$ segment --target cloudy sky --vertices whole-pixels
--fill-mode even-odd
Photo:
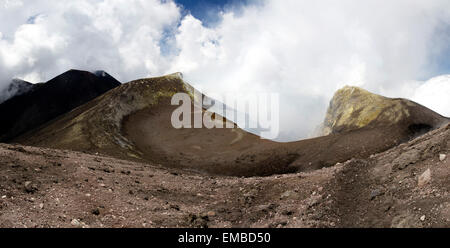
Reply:
[[[123,82],[143,77],[156,76],[179,71],[184,74],[187,81],[207,92],[221,93],[232,92],[279,92],[281,99],[281,134],[292,140],[307,137],[321,121],[329,101],[335,91],[345,85],[356,85],[387,96],[410,98],[450,117],[450,76],[450,33],[450,0],[398,0],[394,1],[364,0],[318,0],[259,0],[236,1],[212,0],[164,0],[33,0],[0,0],[0,87],[4,87],[13,78],[20,78],[35,83],[47,80],[71,68],[90,70],[103,69]]]

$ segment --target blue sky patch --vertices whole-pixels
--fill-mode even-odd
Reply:
[[[176,3],[184,7],[184,15],[189,13],[204,23],[204,25],[209,26],[213,25],[220,21],[220,17],[219,13],[230,9],[237,10],[241,7],[246,5],[253,1],[250,0],[175,0]]]

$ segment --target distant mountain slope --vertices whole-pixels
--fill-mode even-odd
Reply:
[[[444,123],[449,120],[425,108],[411,108],[407,110],[419,112],[404,117],[401,122],[383,122],[382,126],[378,125],[344,129],[324,137],[288,143],[279,143],[262,139],[235,126],[231,129],[175,129],[171,124],[171,115],[178,106],[171,106],[171,96],[179,92],[189,92],[193,89],[184,82],[179,73],[162,77],[138,80],[127,83],[52,121],[38,129],[21,136],[12,141],[28,145],[106,154],[122,159],[146,161],[174,168],[180,168],[218,175],[239,176],[263,176],[301,171],[309,171],[332,166],[339,162],[343,162],[353,158],[366,158],[373,154],[384,151],[410,139],[417,135],[417,130],[410,130],[411,123],[423,124],[432,129],[439,127],[437,123],[429,121],[434,120]],[[358,117],[353,115],[349,119]]]
[[[24,94],[31,90],[36,86],[30,83],[19,79],[13,79],[7,87],[0,91],[0,104],[15,96],[23,95]]]
[[[32,132],[30,132],[14,140],[15,142],[32,144],[37,146],[41,146],[84,151],[93,151],[106,153],[117,157],[134,158],[139,158],[140,154],[122,134],[122,121],[128,116],[139,110],[159,104],[160,99],[169,98],[174,94],[178,92],[187,92],[187,85],[183,84],[177,73],[163,77],[148,79],[138,80],[124,84],[94,100],[87,103],[71,112],[64,115],[56,119],[44,126]]]
[[[57,117],[70,111],[79,106],[120,85],[120,82],[109,76],[98,76],[90,72],[74,70],[71,70],[62,74],[32,90],[16,96],[0,104],[0,114],[2,117],[0,124],[0,141],[4,142],[33,129]]]

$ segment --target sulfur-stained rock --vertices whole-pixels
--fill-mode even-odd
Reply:
[[[346,132],[366,127],[378,127],[400,125],[407,131],[414,133],[418,133],[425,132],[438,127],[447,121],[444,117],[414,102],[404,99],[394,99],[371,93],[361,88],[346,86],[336,92],[330,103],[322,130],[322,135],[326,135],[334,133]]]

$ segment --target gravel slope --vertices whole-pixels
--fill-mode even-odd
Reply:
[[[450,159],[443,156],[450,153],[450,124],[385,152],[374,155],[367,159],[353,159],[341,164],[307,173],[299,173],[265,177],[240,178],[236,177],[207,176],[175,169],[170,169],[154,163],[137,163],[94,154],[4,144],[0,145],[0,227],[244,227],[450,227]],[[418,178],[430,168],[430,180],[421,181],[424,185],[418,186]]]

